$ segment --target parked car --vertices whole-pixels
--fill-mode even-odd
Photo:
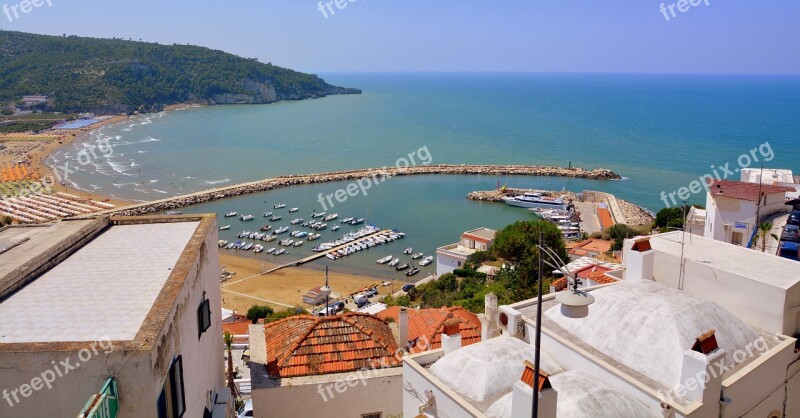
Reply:
[[[252,417],[254,416],[253,411],[253,403],[252,399],[249,399],[241,406],[237,412],[237,418],[241,418]]]
[[[403,286],[402,289],[404,292],[408,292],[412,289],[416,287],[415,286],[414,284],[407,284]]]
[[[358,294],[353,297],[354,302],[356,305],[360,307],[368,303],[368,298],[366,295],[362,294]]]
[[[787,225],[796,225],[800,226],[800,210],[793,210],[790,214],[787,220]]]
[[[782,232],[780,237],[781,241],[796,242],[800,241],[800,226],[787,224],[784,228]]]
[[[798,243],[796,242],[785,241],[780,243],[780,248],[779,255],[784,258],[791,259],[797,261],[799,257],[798,256]]]
[[[378,290],[377,289],[373,287],[366,290],[364,293],[368,298],[371,297],[372,297],[378,294]]]
[[[337,313],[342,311],[345,307],[345,303],[341,301],[339,301],[330,305],[330,306],[333,310],[334,313]]]

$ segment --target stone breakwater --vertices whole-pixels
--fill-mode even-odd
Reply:
[[[655,219],[650,212],[634,204],[618,198],[616,199],[622,212],[626,220],[627,224],[632,226],[649,225],[655,222]]]
[[[441,174],[466,175],[507,175],[552,176],[607,180],[621,179],[621,176],[607,169],[588,170],[580,168],[567,168],[551,166],[503,165],[461,165],[440,164],[436,165],[418,166],[403,168],[373,168],[302,175],[292,175],[276,177],[253,182],[230,186],[129,206],[105,212],[110,214],[122,216],[134,216],[170,210],[221,199],[266,191],[290,186],[342,181],[352,181],[367,177],[418,175]]]

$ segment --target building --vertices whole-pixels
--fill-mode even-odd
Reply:
[[[424,309],[410,309],[394,306],[379,312],[376,316],[381,319],[397,324],[397,337],[399,346],[408,345],[412,347],[425,346],[428,350],[442,347],[442,336],[445,331],[446,323],[454,319],[453,323],[457,324],[461,347],[481,341],[481,323],[477,315],[461,307],[448,307]]]
[[[786,201],[786,193],[795,191],[790,187],[722,180],[710,182],[706,203],[705,237],[742,246],[748,245],[758,228],[758,224],[763,217],[770,214],[787,210]]]
[[[324,290],[323,289],[324,286],[318,286],[308,291],[303,297],[303,303],[315,306],[322,304],[325,302],[326,297],[330,297],[331,291],[330,287]]]
[[[594,238],[575,243],[567,243],[568,254],[571,260],[576,260],[583,257],[588,257],[597,259],[602,258],[607,258],[606,254],[610,252],[613,244],[611,241]]]
[[[0,228],[0,324],[0,381],[3,389],[0,416],[33,417],[75,416],[94,401],[100,408],[118,409],[118,418],[195,416],[232,417],[233,407],[229,391],[225,389],[216,222],[214,214],[192,216],[77,219],[44,225]]]
[[[439,275],[449,273],[456,269],[463,268],[468,256],[478,251],[486,251],[492,246],[497,231],[483,227],[462,233],[460,242],[437,248],[437,268],[436,273]]]
[[[399,366],[402,354],[387,323],[371,315],[358,313],[346,313],[341,315],[318,317],[305,315],[286,318],[266,325],[250,325],[250,369],[255,417],[314,417],[318,416],[379,417],[399,416],[402,409],[402,370]]]
[[[800,416],[800,359],[795,338],[773,330],[775,324],[756,323],[746,312],[753,306],[782,305],[800,302],[794,295],[730,287],[729,296],[738,290],[740,305],[736,310],[723,306],[728,296],[718,294],[713,283],[703,292],[688,292],[690,281],[695,286],[716,273],[723,273],[730,268],[717,265],[713,256],[705,274],[687,265],[682,284],[660,281],[658,277],[681,271],[681,260],[664,253],[658,240],[672,240],[681,232],[625,242],[624,280],[585,289],[594,299],[585,317],[576,317],[551,294],[543,296],[541,374],[534,377],[534,339],[538,306],[535,299],[493,308],[488,297],[486,311],[503,334],[462,348],[433,350],[403,358],[403,416],[442,417],[530,417],[534,384],[539,390],[539,416],[543,418],[562,417],[576,418],[612,417],[616,418],[713,417],[778,418]],[[767,274],[756,270],[766,262],[748,258],[756,266],[740,272],[741,280],[762,281]],[[772,256],[701,238],[706,245],[751,254],[764,260],[776,260]],[[790,273],[800,282],[795,266]]]
[[[800,182],[798,177],[794,176],[792,171],[787,169],[761,169],[747,168],[741,170],[741,182],[757,183],[778,186],[790,187],[795,190],[787,193],[787,198],[795,199],[800,198]]]
[[[33,106],[46,103],[48,102],[48,97],[45,95],[31,95],[23,97],[22,102],[25,106]]]
[[[622,277],[620,273],[624,268],[621,264],[600,261],[596,259],[588,257],[582,257],[573,261],[562,267],[562,269],[582,280],[581,287],[589,287],[616,282]],[[561,291],[567,288],[567,282],[566,278],[562,277],[551,282],[550,293]],[[552,272],[556,276],[562,276],[561,271],[557,270]]]
[[[701,209],[694,206],[692,206],[686,214],[685,224],[685,231],[691,234],[702,236],[704,236],[705,232],[705,223],[707,216],[707,212],[705,209]]]

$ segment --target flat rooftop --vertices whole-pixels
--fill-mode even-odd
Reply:
[[[15,343],[93,341],[104,339],[115,341],[133,340],[163,288],[172,270],[200,224],[199,220],[182,222],[117,225],[109,227],[64,260],[0,303],[0,343]],[[79,229],[90,224],[95,220],[62,222],[50,227],[25,228],[6,234],[13,229],[3,231],[0,237],[4,239],[23,235],[28,236],[30,240],[0,255],[0,281],[8,271],[7,261],[20,264],[14,257],[33,257],[49,250],[48,244],[58,243],[58,237],[66,238]]]
[[[460,243],[456,243],[437,248],[437,253],[440,251],[448,252],[452,253],[466,257],[478,251],[477,249],[470,248],[460,245]]]
[[[497,233],[497,231],[488,228],[483,227],[464,232],[464,235],[471,235],[488,240],[494,240]]]
[[[680,257],[682,248],[681,242],[683,241],[683,254],[686,259],[696,263],[703,264],[715,269],[732,273],[766,284],[784,289],[788,289],[800,283],[800,262],[785,259],[775,255],[747,248],[678,231],[651,236],[650,241],[652,248],[657,251]]]

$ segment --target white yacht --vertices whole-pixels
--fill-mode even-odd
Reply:
[[[539,207],[548,207],[559,208],[564,206],[564,196],[556,198],[548,196],[544,196],[540,193],[534,193],[528,192],[521,195],[510,197],[504,197],[502,198],[505,203],[512,206],[528,208]]]

